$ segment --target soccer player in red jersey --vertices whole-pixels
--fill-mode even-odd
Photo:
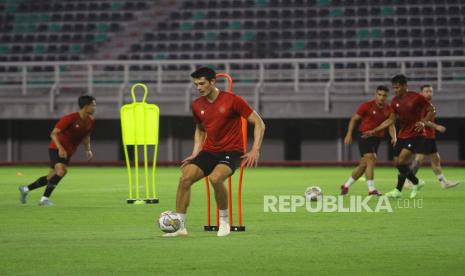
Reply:
[[[247,167],[256,166],[259,159],[260,151],[265,129],[265,124],[257,112],[252,109],[244,99],[232,93],[221,91],[216,87],[216,73],[212,68],[202,67],[191,74],[195,86],[201,96],[192,102],[192,111],[195,124],[194,145],[192,154],[182,161],[182,175],[179,181],[176,199],[176,213],[182,218],[182,226],[178,231],[163,235],[167,237],[184,236],[188,234],[185,226],[186,214],[190,199],[191,186],[199,180],[208,176],[214,189],[216,202],[220,212],[220,223],[217,236],[227,236],[230,232],[228,208],[228,193],[224,185],[224,181],[233,174],[236,168],[240,166],[242,160]],[[246,118],[248,122],[254,125],[254,142],[250,152],[243,153],[243,139],[241,127],[241,117]]]
[[[91,160],[93,156],[90,146],[90,136],[94,123],[94,119],[93,115],[96,109],[96,102],[94,97],[87,95],[79,97],[78,102],[80,109],[78,112],[71,113],[62,117],[55,126],[50,135],[52,141],[48,144],[51,169],[47,176],[43,176],[39,178],[34,182],[27,186],[19,185],[20,197],[21,203],[25,204],[27,200],[27,196],[29,192],[40,187],[46,186],[45,191],[38,204],[48,206],[52,205],[49,198],[53,191],[60,181],[67,174],[67,167],[71,157],[81,143],[83,144],[86,154],[88,160]]]
[[[396,198],[400,197],[405,180],[408,179],[414,184],[409,198],[414,198],[419,190],[424,184],[419,182],[417,178],[410,168],[409,165],[412,155],[419,150],[422,144],[426,122],[431,121],[434,114],[434,110],[430,103],[423,96],[416,92],[408,91],[407,77],[403,75],[397,75],[392,78],[391,82],[396,95],[391,102],[391,107],[393,111],[388,119],[379,126],[372,130],[365,132],[364,137],[372,136],[377,132],[393,124],[397,118],[400,123],[400,128],[397,141],[394,148],[394,163],[399,171],[397,187],[392,191],[387,193],[386,196]]]
[[[436,131],[443,133],[446,131],[446,127],[435,123],[434,115],[431,121],[426,122],[425,134],[425,138],[422,145],[420,149],[417,153],[414,161],[411,166],[411,169],[415,175],[423,162],[426,156],[430,157],[432,170],[436,175],[441,186],[441,187],[445,189],[455,187],[460,183],[456,181],[450,181],[446,179],[443,173],[440,162],[440,156],[437,149],[436,142]],[[433,93],[433,87],[430,85],[423,85],[421,88],[421,93],[431,104]],[[412,184],[406,180],[408,184]]]
[[[389,89],[384,86],[378,86],[374,95],[374,99],[363,103],[359,107],[356,112],[352,117],[349,123],[347,132],[343,142],[346,144],[351,144],[353,130],[357,121],[361,120],[361,122],[358,129],[361,134],[378,126],[388,118],[392,111],[391,107],[385,103]],[[366,138],[359,137],[358,142],[359,150],[361,157],[359,164],[353,171],[346,183],[341,186],[341,195],[346,195],[348,192],[351,185],[356,181],[365,173],[368,186],[368,196],[376,195],[377,196],[382,195],[375,189],[374,180],[374,170],[376,159],[377,150],[380,142],[384,137],[384,132],[382,129],[373,136]],[[396,140],[395,125],[388,126],[391,137],[391,143],[394,144]]]

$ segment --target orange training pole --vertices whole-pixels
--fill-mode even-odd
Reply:
[[[207,222],[208,226],[211,226],[211,216],[210,212],[211,212],[210,196],[209,181],[207,176],[206,179],[206,184],[207,202]]]
[[[238,190],[238,220],[239,226],[242,226],[242,189],[243,173],[244,167],[241,163]],[[247,148],[247,120],[243,118],[241,119],[242,123],[242,130],[243,138],[244,152],[246,152]]]
[[[240,168],[240,172],[238,188],[238,218],[239,226],[242,226],[242,186],[244,166],[241,164]],[[230,225],[233,226],[233,218],[232,195],[232,179],[230,176],[228,179],[228,204],[230,221]],[[206,177],[207,201],[207,218],[208,226],[210,230],[212,229],[211,224],[211,208],[210,195],[209,182],[208,177]],[[247,121],[245,118],[241,118],[243,139],[244,151],[245,153],[247,149]],[[226,92],[232,93],[233,83],[231,76],[225,73],[218,73],[215,77],[225,77],[228,81],[228,91]],[[216,211],[216,226],[219,227],[219,210],[217,206]]]

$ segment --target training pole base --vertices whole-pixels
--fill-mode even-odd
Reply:
[[[231,226],[231,231],[236,232],[245,232],[246,229],[245,226]]]
[[[125,201],[129,204],[155,204],[159,203],[159,199],[157,198],[151,198],[149,199],[138,199],[140,200],[134,199],[128,199]]]
[[[246,230],[245,226],[231,226],[230,230],[234,232],[244,232]],[[208,225],[204,226],[204,231],[218,231],[218,226],[214,225]]]
[[[204,226],[204,231],[218,231],[218,226],[211,225],[208,225]]]

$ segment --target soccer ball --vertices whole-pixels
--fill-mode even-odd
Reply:
[[[323,195],[322,190],[320,187],[316,186],[310,186],[312,187],[308,187],[305,192],[305,196],[308,201],[316,201],[321,200],[321,199]]]
[[[182,222],[181,218],[179,215],[172,211],[166,211],[162,213],[161,213],[159,217],[158,222],[159,227],[163,232],[167,233],[171,233],[175,232],[181,228]]]

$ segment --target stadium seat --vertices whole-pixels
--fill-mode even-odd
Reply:
[[[424,51],[425,54],[423,55],[428,56],[437,56],[437,51],[435,50],[428,50]]]
[[[346,0],[320,1],[296,0],[287,1],[277,0],[237,0],[225,1],[204,0],[194,1],[183,1],[178,8],[169,12],[168,17],[160,21],[154,19],[151,29],[145,29],[142,36],[128,44],[124,54],[139,54],[140,58],[149,59],[162,57],[167,58],[192,58],[197,49],[208,52],[209,57],[224,58],[262,57],[266,58],[287,56],[295,58],[330,56],[334,57],[353,56],[389,56],[391,47],[396,53],[414,56],[445,54],[453,55],[463,53],[463,16],[465,8],[461,1],[442,1]],[[19,60],[29,60],[27,53],[33,53],[32,60],[38,55],[52,53],[60,60],[66,60],[106,46],[105,42],[112,40],[112,34],[124,30],[124,22],[134,20],[134,11],[146,9],[149,4],[145,1],[76,1],[50,2],[46,1],[28,2],[18,4],[19,15],[1,14],[0,21],[5,23],[0,28],[2,42],[9,45],[0,48],[0,55],[20,56]],[[49,48],[49,43],[57,45]],[[206,53],[198,53],[204,57]]]
[[[450,50],[442,49],[444,50],[439,50],[439,51],[438,55],[441,56],[450,56],[451,54]]]
[[[455,49],[457,50],[453,50],[452,53],[453,56],[463,56],[465,55],[465,51],[462,49]]]

